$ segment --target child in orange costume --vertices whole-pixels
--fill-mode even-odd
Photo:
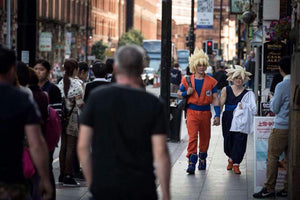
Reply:
[[[205,71],[208,65],[208,57],[203,51],[196,48],[193,55],[189,56],[189,62],[190,70],[194,74],[190,76],[192,87],[189,87],[185,77],[182,79],[182,83],[180,89],[177,94],[180,98],[188,96],[187,105],[187,125],[189,137],[189,141],[187,151],[188,151],[187,156],[189,159],[189,163],[187,171],[190,174],[194,174],[196,164],[198,159],[197,153],[198,133],[200,138],[199,145],[199,160],[200,158],[198,169],[201,170],[206,170],[206,163],[207,151],[209,146],[210,136],[211,117],[210,104],[213,102],[216,115],[214,119],[213,125],[220,125],[220,112],[219,101],[216,87],[217,81],[213,78],[205,74]]]

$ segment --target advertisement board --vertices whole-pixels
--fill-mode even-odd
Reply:
[[[254,117],[254,192],[257,192],[261,190],[266,180],[267,155],[268,147],[268,139],[272,130],[274,123],[274,118],[276,117]],[[283,187],[286,171],[284,163],[284,155],[281,155],[278,164],[278,174],[276,188],[283,188]]]
[[[39,36],[39,50],[42,52],[51,52],[52,50],[52,33],[50,32],[41,32]]]
[[[72,33],[70,32],[66,32],[65,35],[65,53],[66,55],[70,55],[71,53],[71,49],[72,37]]]
[[[278,72],[279,68],[278,64],[281,57],[285,55],[285,46],[287,46],[283,43],[270,42],[266,42],[265,44],[264,42],[264,57],[263,55],[264,61],[264,67],[263,72],[266,73],[273,73]]]
[[[212,0],[198,0],[197,3],[197,19],[196,28],[199,29],[212,29],[213,27],[213,23],[214,15],[213,17],[214,7],[214,1]]]

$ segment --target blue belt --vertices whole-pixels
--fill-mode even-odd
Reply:
[[[188,108],[193,110],[200,111],[210,111],[211,110],[210,105],[200,105],[192,104],[188,104]]]
[[[237,106],[238,105],[235,105],[225,104],[225,111],[234,111]]]

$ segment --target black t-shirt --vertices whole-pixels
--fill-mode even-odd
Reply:
[[[56,85],[52,83],[48,80],[41,88],[43,92],[44,91],[48,93],[49,101],[49,106],[50,106],[57,111],[60,115],[61,117],[62,105],[62,96],[60,90]]]
[[[18,89],[8,85],[4,84],[0,84],[0,93],[2,94],[0,100],[0,159],[0,182],[11,183],[15,183],[24,181],[24,177],[22,167],[22,156],[24,144],[24,129],[25,125],[34,124],[40,124],[41,120],[40,114],[38,110],[37,106],[34,102],[33,98],[26,94],[22,92]]]
[[[180,85],[181,81],[181,71],[177,69],[173,68],[172,67],[171,74],[171,83],[176,85]]]
[[[92,82],[91,82],[86,85],[84,98],[84,102],[86,102],[88,98],[89,95],[93,89],[97,87],[102,85],[106,85],[110,83],[111,82],[98,81],[94,81]]]
[[[216,84],[217,89],[221,89],[226,86],[228,85],[227,76],[226,77],[226,72],[222,70],[220,70],[214,74],[213,77],[214,78],[218,81],[217,86]]]
[[[108,86],[95,89],[91,94],[82,115],[81,123],[93,128],[92,152],[93,181],[91,190],[96,199],[105,194],[99,194],[98,190],[105,188],[125,188],[129,191],[136,190],[146,190],[155,191],[155,177],[153,173],[153,164],[151,134],[167,134],[167,124],[168,124],[162,103],[154,96],[140,89],[134,89],[127,86],[121,86],[114,84]]]

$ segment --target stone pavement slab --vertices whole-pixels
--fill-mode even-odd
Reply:
[[[210,146],[208,151],[207,166],[207,171],[202,171],[196,170],[195,175],[187,175],[186,170],[187,166],[186,147],[173,166],[171,176],[171,196],[173,200],[240,200],[248,200],[253,199],[254,185],[254,163],[253,156],[254,150],[253,139],[253,135],[248,135],[247,150],[242,162],[240,165],[241,175],[237,175],[226,169],[227,165],[227,158],[223,150],[223,139],[221,126],[216,127],[212,125]],[[160,187],[158,187],[158,193],[161,200],[161,194]],[[288,198],[275,198],[281,200]],[[185,123],[181,124],[186,129]]]

